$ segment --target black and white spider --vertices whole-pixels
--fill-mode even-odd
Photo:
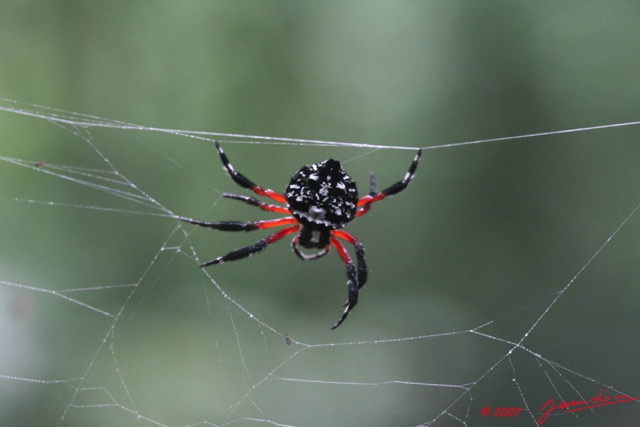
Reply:
[[[338,160],[331,159],[305,166],[292,177],[283,195],[272,190],[262,188],[240,173],[235,170],[217,141],[215,145],[224,166],[232,179],[240,186],[247,189],[260,196],[264,196],[286,206],[265,203],[254,198],[243,195],[224,193],[223,197],[238,200],[266,211],[288,215],[282,218],[258,221],[241,222],[237,221],[204,222],[187,218],[179,218],[188,223],[223,231],[250,231],[285,226],[285,227],[247,247],[242,247],[200,265],[202,267],[243,259],[263,250],[269,245],[292,233],[299,233],[292,239],[292,247],[295,254],[303,260],[314,260],[326,255],[332,246],[336,250],[347,270],[348,299],[341,317],[330,329],[335,329],[343,322],[357,303],[359,290],[366,284],[368,272],[363,245],[356,237],[342,230],[350,221],[368,212],[372,204],[400,192],[406,188],[414,175],[421,156],[421,149],[417,152],[404,178],[382,191],[375,192],[375,175],[371,174],[370,193],[359,199],[356,185],[342,168]],[[349,254],[340,240],[350,243],[354,246],[357,260],[357,271]],[[319,249],[316,253],[309,254],[301,251],[298,246],[307,249]]]

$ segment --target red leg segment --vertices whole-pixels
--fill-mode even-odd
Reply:
[[[225,221],[207,222],[200,221],[188,218],[180,218],[182,221],[208,228],[217,229],[223,231],[251,231],[282,226],[285,225],[296,224],[299,222],[293,217],[285,217],[282,218],[252,222]]]

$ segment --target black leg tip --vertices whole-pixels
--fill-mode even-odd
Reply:
[[[221,263],[222,261],[219,259],[214,259],[214,260],[203,263],[199,265],[200,268],[204,268],[208,267],[212,265],[216,265]]]

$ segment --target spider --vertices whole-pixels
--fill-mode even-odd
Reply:
[[[239,248],[200,265],[206,267],[249,257],[286,236],[295,233],[291,243],[293,251],[301,260],[315,260],[327,254],[332,246],[346,266],[348,295],[341,318],[330,328],[334,329],[342,324],[357,303],[359,291],[366,283],[368,274],[364,246],[356,237],[342,230],[352,220],[368,212],[372,204],[403,191],[414,176],[421,156],[421,150],[417,151],[408,171],[401,180],[380,192],[376,191],[375,175],[371,173],[369,194],[359,199],[356,184],[342,168],[338,160],[330,159],[302,167],[291,179],[283,194],[258,186],[248,178],[235,170],[219,143],[215,140],[215,145],[224,167],[234,182],[240,186],[285,206],[266,203],[252,197],[236,194],[223,193],[223,197],[240,201],[267,211],[287,215],[281,218],[257,221],[227,221],[205,222],[188,218],[179,218],[184,222],[223,231],[250,231],[280,227],[285,227],[249,246]],[[357,260],[357,272],[351,257],[341,242],[346,242],[354,246]],[[301,248],[318,251],[314,253],[303,252]]]

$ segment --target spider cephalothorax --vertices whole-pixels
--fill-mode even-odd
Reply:
[[[359,199],[356,185],[343,169],[337,160],[331,159],[305,166],[293,176],[283,195],[272,190],[262,188],[235,170],[217,141],[215,145],[225,168],[235,182],[242,187],[286,206],[265,203],[249,196],[225,193],[224,197],[239,200],[264,210],[288,215],[282,218],[251,222],[224,221],[216,222],[204,222],[187,218],[180,218],[185,222],[224,231],[249,231],[286,226],[278,231],[258,241],[253,245],[237,249],[200,265],[204,267],[249,257],[289,234],[298,233],[292,240],[292,247],[296,255],[304,260],[314,260],[327,254],[332,246],[336,250],[347,269],[348,298],[342,316],[331,328],[336,329],[346,318],[358,301],[358,293],[367,281],[368,270],[366,265],[364,248],[357,238],[341,229],[354,219],[366,213],[374,203],[405,189],[414,175],[421,156],[421,149],[417,152],[409,169],[402,180],[380,192],[376,192],[374,174],[371,175],[370,194]],[[354,246],[357,260],[357,273],[351,257],[340,240],[348,242]],[[301,251],[298,246],[308,249],[320,249],[315,253],[309,254]]]

